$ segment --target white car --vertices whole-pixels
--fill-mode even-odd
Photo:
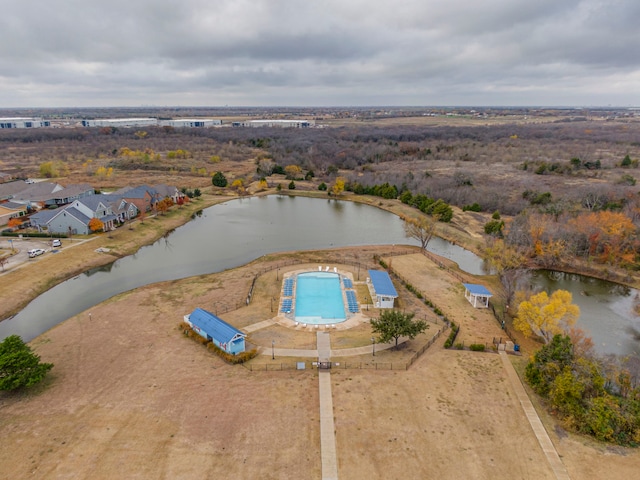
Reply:
[[[51,244],[53,248],[54,247],[61,247],[61,240],[59,239],[53,239]]]
[[[28,251],[28,254],[30,258],[33,258],[37,256],[41,255],[45,253],[45,250],[43,249],[37,248],[39,249],[33,249]]]

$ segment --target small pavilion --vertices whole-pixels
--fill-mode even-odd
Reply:
[[[465,288],[465,298],[476,308],[488,308],[489,299],[493,296],[489,290],[485,287],[481,285],[474,284],[470,284],[462,283]]]
[[[394,302],[398,295],[396,290],[389,275],[386,271],[372,270],[368,270],[369,278],[368,280],[373,290],[372,295],[375,296],[375,301],[374,306],[377,308],[394,308]]]

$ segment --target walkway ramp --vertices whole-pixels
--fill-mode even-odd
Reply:
[[[338,480],[336,445],[333,407],[332,398],[330,370],[326,369],[319,369],[319,395],[321,447],[322,480]],[[325,332],[317,332],[317,341],[318,357],[319,361],[330,362],[330,354],[331,350],[329,333]]]
[[[557,452],[525,390],[514,368],[505,351],[499,351],[500,355],[508,377],[510,382],[539,443],[548,461],[550,466],[558,480],[570,480],[568,473]]]

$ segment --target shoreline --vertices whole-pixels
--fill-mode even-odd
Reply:
[[[22,293],[5,300],[0,315],[0,321],[9,320],[33,300],[58,284],[92,269],[108,265],[122,258],[135,254],[140,248],[152,244],[175,229],[188,223],[196,212],[240,197],[236,195],[218,195],[203,191],[203,196],[199,199],[159,217],[147,217],[143,223],[137,220],[124,225],[114,232],[104,233],[90,239],[90,251],[87,247],[79,256],[80,260],[73,263],[64,261],[70,256],[62,251],[62,262],[47,271],[54,271],[59,273],[46,276],[34,285],[32,279],[23,271],[29,271],[28,267],[9,270],[0,277],[0,289],[7,291],[17,290]],[[639,288],[640,281],[629,274],[625,276],[616,269],[606,268],[587,268],[572,264],[561,264],[556,269],[533,266],[529,266],[535,270],[552,270],[578,274],[627,286],[633,288]],[[438,229],[437,236],[476,254],[480,255],[482,236],[464,229],[455,225],[441,224]],[[416,210],[396,200],[387,200],[376,197],[348,195],[333,199],[359,203],[382,209],[402,218],[419,214]],[[250,198],[276,194],[280,195],[327,199],[325,192],[304,191],[276,192],[274,189],[250,195]],[[109,253],[93,254],[99,248],[107,248]],[[18,270],[22,271],[22,278],[15,279]]]

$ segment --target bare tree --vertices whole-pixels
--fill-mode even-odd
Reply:
[[[404,225],[405,233],[409,238],[413,238],[419,241],[423,250],[426,250],[428,244],[435,234],[436,228],[436,220],[432,217],[422,216],[418,218],[404,219]]]

